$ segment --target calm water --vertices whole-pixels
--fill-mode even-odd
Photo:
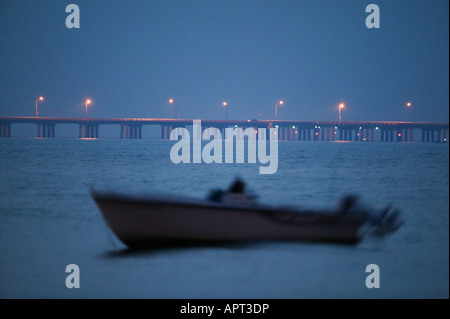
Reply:
[[[168,153],[173,142],[152,140],[93,140],[12,138],[0,140],[0,297],[7,298],[308,298],[449,298],[449,149],[447,144],[387,143],[279,142],[279,169],[275,175],[258,175],[258,164],[172,164]],[[210,247],[151,251],[137,254],[124,253],[124,247],[109,231],[88,192],[90,188],[132,192],[167,192],[202,198],[210,188],[226,188],[235,176],[241,176],[260,197],[261,202],[273,204],[290,204],[307,207],[329,207],[334,205],[341,195],[349,192],[360,194],[365,202],[377,207],[392,203],[401,209],[406,223],[397,233],[383,241],[367,241],[355,246],[300,243],[260,243],[239,247]],[[81,270],[81,288],[68,290],[65,286],[65,266],[76,263]],[[366,289],[365,266],[376,263],[381,270],[381,289]]]

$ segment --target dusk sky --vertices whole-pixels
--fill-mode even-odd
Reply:
[[[89,117],[141,117],[172,118],[175,109],[166,102],[172,97],[177,104],[179,118],[225,119],[225,111],[221,106],[222,101],[229,102],[229,119],[275,118],[275,102],[283,98],[286,104],[279,108],[278,120],[338,120],[338,103],[345,102],[342,120],[412,120],[411,111],[406,108],[406,102],[411,101],[415,104],[416,121],[449,122],[449,2],[445,0],[422,1],[300,0],[191,0],[95,1],[73,0],[69,1],[53,0],[38,1],[0,0],[0,116],[35,116],[35,98],[43,94],[45,101],[39,105],[39,116],[85,117],[85,97],[91,97],[94,103],[89,110]],[[367,29],[365,6],[373,2],[380,7],[381,29]],[[80,29],[66,29],[66,5],[76,3],[80,9]]]

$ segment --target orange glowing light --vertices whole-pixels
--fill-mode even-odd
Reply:
[[[169,103],[173,103],[175,101],[173,99],[169,99]]]
[[[86,104],[91,104],[92,101],[89,99],[87,99],[86,102]]]
[[[282,101],[281,99],[279,102],[280,105],[283,105],[284,103],[283,99]]]
[[[295,131],[296,135],[298,132],[299,131]]]
[[[342,102],[339,106],[340,108],[344,108],[345,106]]]
[[[317,132],[314,134],[319,135],[319,133]]]
[[[412,105],[411,101],[410,103],[409,101],[406,105],[408,106],[406,107],[411,107]]]
[[[223,102],[222,104],[223,106],[227,106],[228,105],[227,102]]]
[[[44,99],[44,97],[40,96],[39,99],[41,101],[45,100]]]
[[[399,133],[398,136],[401,137],[401,133]]]

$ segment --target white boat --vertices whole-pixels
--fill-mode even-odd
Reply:
[[[330,242],[355,244],[368,234],[380,236],[390,234],[399,228],[401,224],[398,211],[387,208],[378,212],[355,210],[353,197],[349,197],[339,209],[326,211],[303,210],[285,207],[274,207],[257,204],[251,197],[239,192],[229,191],[215,194],[208,200],[200,200],[168,196],[142,195],[130,195],[111,193],[92,192],[92,196],[100,209],[107,223],[118,238],[130,248],[137,248],[168,245],[189,245],[245,242],[258,240]],[[219,194],[220,199],[214,198]]]

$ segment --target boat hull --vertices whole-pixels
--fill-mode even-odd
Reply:
[[[215,244],[235,242],[243,242],[259,240],[328,242],[345,243],[357,243],[359,239],[358,232],[364,221],[356,216],[342,216],[334,214],[309,211],[302,212],[280,209],[270,209],[262,207],[235,207],[228,205],[198,204],[166,201],[155,198],[140,199],[109,195],[93,194],[96,203],[100,209],[106,221],[117,237],[129,247],[142,247],[149,246]]]

